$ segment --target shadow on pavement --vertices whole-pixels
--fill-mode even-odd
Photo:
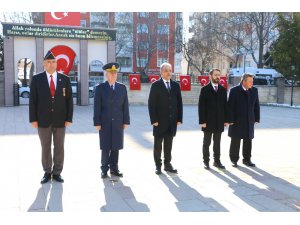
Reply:
[[[183,212],[202,211],[211,211],[228,212],[228,211],[225,207],[220,204],[215,200],[211,198],[208,198],[203,196],[193,188],[191,187],[177,176],[178,175],[173,175],[169,177],[165,175],[160,175],[159,177],[164,184],[168,187],[170,192],[177,200],[176,205],[179,211]]]
[[[27,211],[30,212],[63,212],[62,196],[63,194],[63,185],[60,183],[56,182],[50,183],[52,182],[47,182],[49,183],[44,184],[40,187],[38,191],[35,199]],[[48,197],[49,195],[49,200],[47,201]]]
[[[137,201],[135,197],[133,192],[130,187],[124,185],[121,179],[117,178],[113,179],[114,178],[111,178],[107,179],[103,179],[104,186],[104,190],[106,205],[101,206],[100,209],[101,212],[149,212],[150,210],[146,204]]]

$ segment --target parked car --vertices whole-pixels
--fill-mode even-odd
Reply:
[[[23,86],[19,87],[19,96],[23,98],[29,98],[30,94],[30,87],[26,86],[28,87],[21,87]]]
[[[96,85],[95,82],[91,81],[89,81],[89,98],[93,98],[94,96],[94,88],[95,90],[94,86]],[[76,97],[77,95],[77,82],[75,81],[71,81],[72,91],[73,97]]]

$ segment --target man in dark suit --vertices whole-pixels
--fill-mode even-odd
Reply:
[[[124,175],[118,169],[119,150],[123,149],[124,137],[124,129],[126,129],[130,123],[129,108],[127,92],[126,86],[120,83],[116,82],[117,78],[117,70],[119,67],[119,63],[107,63],[103,68],[107,81],[97,86],[96,88],[94,100],[94,125],[99,132],[100,140],[100,149],[102,150],[101,161],[101,177],[106,179],[108,170],[110,169],[110,174],[121,177]]]
[[[230,159],[234,167],[238,167],[237,162],[239,159],[240,142],[243,138],[243,165],[254,167],[255,165],[251,160],[252,140],[254,137],[254,124],[260,122],[260,108],[257,88],[253,87],[253,75],[246,73],[242,77],[241,83],[230,90],[228,102],[228,107],[229,123],[230,123],[228,135],[231,137],[230,152]]]
[[[221,74],[219,69],[212,69],[209,74],[211,82],[202,88],[200,93],[198,107],[199,123],[201,126],[204,133],[203,144],[202,151],[203,149],[203,160],[205,169],[210,169],[209,162],[209,148],[211,143],[211,139],[213,135],[214,166],[221,169],[225,169],[220,160],[220,147],[221,135],[224,130],[224,126],[228,125],[226,121],[227,117],[227,90],[223,86],[219,84]]]
[[[38,129],[38,134],[41,142],[42,150],[42,165],[45,173],[41,181],[42,184],[48,182],[52,178],[59,182],[64,182],[63,178],[60,175],[63,169],[64,157],[64,140],[66,127],[72,123],[73,111],[73,105],[72,90],[70,80],[67,76],[56,72],[57,64],[55,57],[51,51],[48,51],[44,58],[44,64],[45,71],[34,76],[33,76],[30,87],[29,112],[30,121],[33,127]],[[53,158],[51,152],[52,136],[54,141]]]
[[[156,174],[161,174],[161,168],[162,162],[161,158],[162,146],[162,142],[164,142],[164,170],[173,173],[177,173],[177,170],[172,167],[171,160],[171,154],[173,138],[176,134],[177,126],[182,123],[183,110],[181,93],[179,84],[171,80],[172,66],[168,63],[163,63],[160,67],[161,79],[153,83],[150,90],[148,102],[148,106],[151,124],[153,125],[154,147],[154,159],[156,167]]]

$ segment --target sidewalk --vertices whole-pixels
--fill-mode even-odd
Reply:
[[[258,166],[254,168],[245,167],[240,160],[238,169],[231,167],[229,156],[229,148],[230,140],[227,135],[227,130],[223,133],[221,147],[221,161],[226,166],[226,170],[219,170],[213,167],[211,157],[211,171],[203,169],[202,156],[202,141],[203,135],[198,124],[197,111],[197,106],[184,106],[184,122],[179,128],[173,144],[173,158],[172,163],[179,171],[178,175],[164,173],[158,177],[154,172],[152,129],[150,125],[147,106],[130,106],[131,126],[126,130],[125,141],[125,149],[120,152],[119,168],[124,174],[124,178],[111,177],[103,180],[100,177],[100,155],[98,135],[93,126],[92,119],[93,106],[82,107],[75,106],[73,126],[68,128],[65,143],[65,165],[62,175],[65,180],[65,184],[60,184],[54,181],[41,186],[40,181],[43,175],[40,159],[40,144],[36,130],[31,127],[28,121],[28,106],[0,108],[0,138],[1,148],[0,169],[2,173],[0,199],[0,213],[21,212],[87,212],[91,213],[104,212],[244,212],[300,212],[300,109],[261,106],[261,122],[255,130],[255,138],[253,142],[253,161]]]

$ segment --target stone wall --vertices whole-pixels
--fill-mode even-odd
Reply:
[[[128,93],[129,103],[135,105],[147,105],[148,101],[149,92],[151,84],[141,84],[141,90],[139,91],[130,91],[129,89],[129,85],[125,85],[127,86]],[[278,91],[276,86],[257,86],[259,94],[260,103],[264,104],[269,103],[277,104],[277,95]],[[185,104],[198,104],[199,94],[200,94],[201,86],[197,85],[192,85],[191,91],[182,91],[182,96],[184,105]],[[294,105],[300,106],[300,87],[294,87],[293,99]],[[284,87],[284,104],[290,104],[291,94],[291,87]]]

